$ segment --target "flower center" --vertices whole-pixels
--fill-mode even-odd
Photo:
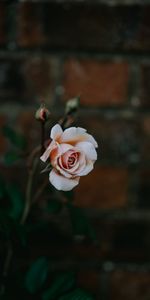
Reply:
[[[70,169],[75,166],[76,162],[77,164],[78,156],[79,154],[76,152],[69,151],[67,152],[63,155],[61,157],[61,163],[63,167],[63,168],[68,169]]]

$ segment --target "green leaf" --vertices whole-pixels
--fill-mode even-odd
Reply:
[[[11,202],[11,205],[9,214],[12,218],[16,220],[16,219],[20,218],[21,215],[24,207],[24,201],[23,196],[18,186],[14,185],[8,185],[7,188],[7,193]]]
[[[11,152],[7,152],[4,157],[4,160],[6,165],[10,165],[14,163],[15,162],[20,158],[16,152],[12,151]]]
[[[7,137],[12,144],[21,149],[24,149],[26,146],[26,141],[23,135],[22,135],[14,130],[8,126],[4,126],[3,129],[3,133],[5,136],[6,137]]]
[[[68,272],[60,275],[55,279],[50,288],[45,291],[42,296],[42,300],[51,300],[56,298],[61,295],[61,294],[70,290],[73,286],[75,282],[74,274],[72,272]]]
[[[89,237],[93,240],[96,240],[96,235],[94,230],[88,219],[81,208],[79,207],[74,206],[70,203],[69,202],[68,207],[70,213],[70,217],[71,219],[73,232],[75,236],[82,236]]]
[[[69,293],[65,295],[60,297],[59,300],[93,300],[94,298],[89,294],[83,290],[79,288],[77,289],[76,289],[72,292]]]
[[[46,258],[45,257],[41,257],[33,263],[27,273],[25,279],[25,285],[27,290],[32,294],[36,292],[41,288],[45,281],[47,277],[48,271],[48,262]]]

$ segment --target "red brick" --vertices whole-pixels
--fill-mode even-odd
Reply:
[[[16,125],[20,130],[24,136],[25,136],[30,150],[31,150],[40,143],[40,135],[41,133],[40,128],[41,130],[39,122],[36,121],[35,116],[35,111],[30,111],[26,110],[28,111],[21,111],[16,120]]]
[[[110,297],[113,300],[146,300],[150,299],[150,277],[149,273],[132,272],[132,273],[120,271],[117,271],[112,274],[111,280]]]
[[[39,6],[28,2],[24,3],[23,3],[18,6],[17,20],[18,26],[18,32],[17,41],[19,46],[24,47],[30,47],[37,46],[43,44],[45,39],[43,34],[42,23],[40,20],[39,13]]]
[[[125,104],[127,98],[128,86],[128,65],[125,63],[114,63],[104,62],[93,60],[85,60],[69,59],[64,64],[64,76],[63,80],[64,94],[64,100],[68,99],[77,95],[81,95],[81,104],[85,105],[96,106],[106,106],[121,105]]]
[[[44,58],[38,56],[36,57],[30,57],[25,60],[23,66],[23,73],[26,84],[28,90],[27,92],[30,97],[34,96],[38,97],[39,101],[42,100],[46,101],[50,104],[51,99],[54,88],[54,82],[52,74],[52,63],[50,59]]]
[[[126,120],[122,118],[106,118],[102,115],[98,116],[99,115],[95,115],[89,116],[81,115],[78,121],[79,126],[87,129],[89,133],[93,135],[97,141],[99,146],[97,150],[98,152],[98,158],[101,162],[105,163],[106,162],[121,163],[130,161],[132,158],[132,153],[137,153],[138,149],[138,145],[140,134],[139,136],[140,130],[140,124],[134,120]]]
[[[111,51],[115,51],[117,52],[135,50],[139,47],[142,51],[146,45],[141,37],[141,28],[143,24],[147,26],[144,31],[147,43],[148,43],[149,26],[144,21],[143,9],[139,6],[130,5],[120,6],[99,5],[98,1],[94,1],[91,6],[91,2],[77,1],[69,1],[69,5],[65,5],[61,0],[62,3],[54,1],[50,1],[50,3],[45,3],[42,5],[44,18],[43,19],[46,38],[46,45],[51,49],[82,51],[95,50],[105,53]],[[145,10],[147,10],[149,6],[145,6]],[[147,18],[148,20],[149,13],[147,13]]]
[[[79,184],[75,191],[75,204],[82,207],[101,208],[113,208],[124,207],[126,206],[127,198],[128,178],[128,174],[127,169],[114,168],[108,167],[100,167],[97,165],[93,171],[88,175],[82,178]]]
[[[57,61],[53,59],[49,58],[44,58],[40,56],[28,56],[23,59],[1,59],[0,62],[1,75],[0,88],[0,97],[2,101],[16,101],[30,103],[40,103],[41,100],[44,100],[49,106],[53,98],[55,76],[53,71],[56,71]]]
[[[150,106],[149,96],[150,92],[150,88],[149,84],[150,78],[150,65],[146,64],[148,65],[142,65],[141,68],[141,80],[140,97],[140,101],[142,106],[145,107],[149,108]]]

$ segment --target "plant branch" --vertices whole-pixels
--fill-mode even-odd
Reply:
[[[44,190],[48,184],[47,178],[39,188],[36,193],[32,201],[32,204],[34,204],[41,195]]]
[[[39,158],[35,158],[35,160],[34,160],[32,168],[29,170],[29,174],[27,186],[26,195],[26,200],[24,209],[21,219],[20,223],[23,224],[24,224],[28,215],[30,209],[31,203],[31,198],[32,186],[34,174],[36,170],[39,160]]]
[[[41,122],[41,153],[42,155],[45,149],[44,145],[45,139],[45,122]]]

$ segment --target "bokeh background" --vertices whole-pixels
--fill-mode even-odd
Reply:
[[[79,126],[87,128],[90,133],[94,135],[99,144],[98,155],[98,161],[93,172],[82,180],[79,186],[75,190],[75,201],[76,205],[84,208],[97,234],[97,243],[86,242],[81,240],[76,243],[69,242],[65,245],[59,238],[53,248],[56,258],[61,254],[60,267],[61,261],[72,262],[76,267],[79,284],[91,292],[99,300],[150,300],[150,294],[150,125],[150,4],[148,0],[91,0],[77,1],[73,0],[48,1],[0,1],[0,126],[7,124],[22,132],[31,144],[31,148],[39,141],[39,127],[34,118],[34,113],[43,98],[52,113],[53,124],[61,115],[66,101],[70,98],[80,95],[81,99],[81,107],[77,123]],[[2,172],[11,181],[17,178],[20,173],[20,166],[5,166],[3,158],[10,146],[6,140],[1,134],[0,139],[0,163]],[[35,248],[39,248],[38,241]]]

